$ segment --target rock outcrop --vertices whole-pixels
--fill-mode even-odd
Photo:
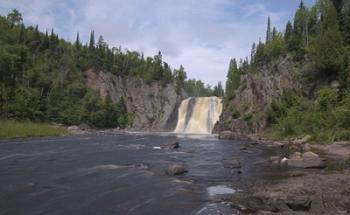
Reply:
[[[163,85],[155,82],[150,84],[140,78],[134,77],[122,77],[116,76],[111,73],[102,71],[96,71],[91,69],[85,72],[87,86],[99,92],[100,96],[104,97],[108,94],[110,95],[113,101],[117,101],[122,97],[124,97],[129,112],[132,112],[136,115],[133,123],[132,129],[139,130],[155,130],[159,131],[166,130],[173,130],[176,125],[178,107],[182,101],[183,97],[177,93],[174,84]]]
[[[316,154],[312,152],[304,152],[306,153],[294,152],[287,161],[288,166],[303,168],[325,168],[325,162]]]
[[[177,139],[173,139],[175,140],[172,140],[168,143],[164,144],[160,146],[162,150],[163,149],[178,149],[180,147],[179,142]]]
[[[236,134],[232,136],[245,136],[249,134],[259,133],[263,132],[267,125],[267,119],[266,112],[273,101],[280,99],[285,89],[298,92],[302,91],[302,86],[298,79],[298,74],[300,70],[291,57],[284,57],[279,60],[278,63],[262,65],[256,68],[255,71],[247,74],[241,75],[239,88],[235,92],[235,97],[230,99],[225,98],[223,112],[220,118],[220,122],[216,126],[215,131],[231,131]]]

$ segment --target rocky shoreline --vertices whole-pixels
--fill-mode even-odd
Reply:
[[[229,131],[219,133],[219,139],[235,139],[248,140],[255,144],[249,144],[249,148],[257,145],[273,152],[270,158],[271,168],[281,168],[280,176],[266,179],[262,179],[249,186],[249,189],[238,193],[231,198],[232,207],[240,211],[244,214],[350,214],[350,143],[346,142],[340,142],[329,145],[313,144],[308,143],[309,136],[307,136],[289,141],[273,141],[264,139],[258,136],[238,136]],[[247,147],[242,147],[242,150],[247,150]]]

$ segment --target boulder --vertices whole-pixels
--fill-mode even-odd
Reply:
[[[70,126],[67,128],[68,132],[74,135],[78,135],[85,134],[88,132],[84,130],[83,130],[77,126],[75,124],[74,126]]]
[[[312,152],[301,153],[299,152],[295,152],[295,153],[291,155],[287,161],[288,166],[294,167],[305,168],[324,168],[325,166],[325,162],[316,154]]]
[[[179,164],[171,164],[173,165],[169,165],[169,166],[166,172],[167,172],[167,174],[172,176],[177,175],[179,175],[187,172],[187,171],[184,166],[185,165]]]
[[[291,209],[294,211],[309,211],[311,207],[312,201],[309,197],[305,196],[291,196],[293,197],[288,197],[286,201],[286,205]]]
[[[310,151],[308,152],[306,152],[302,154],[302,157],[306,159],[318,159],[319,158],[319,154],[318,156],[317,154]]]
[[[164,149],[176,149],[180,147],[179,144],[178,140],[176,139],[174,140],[173,140],[170,142],[166,144],[161,145],[161,148]]]
[[[297,138],[293,140],[293,144],[306,144],[311,138],[311,136],[309,135],[305,135],[305,136],[298,138]]]

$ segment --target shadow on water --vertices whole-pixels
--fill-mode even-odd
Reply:
[[[81,136],[50,138],[36,138],[25,140],[14,140],[0,143],[0,214],[219,214],[234,213],[227,202],[221,200],[242,190],[256,179],[262,176],[269,167],[267,159],[268,153],[258,147],[253,147],[249,153],[244,152],[239,148],[246,142],[218,140],[215,135],[200,135],[165,133],[112,133],[105,132]],[[168,176],[165,172],[169,165],[175,163],[185,165],[188,173],[178,176]],[[223,160],[233,158],[239,159],[242,164],[242,168],[224,168]],[[175,150],[158,148],[165,144],[177,137],[181,147]]]

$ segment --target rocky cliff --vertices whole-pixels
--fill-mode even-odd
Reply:
[[[109,93],[113,101],[117,101],[122,97],[124,97],[129,112],[132,112],[136,115],[133,123],[132,129],[139,130],[154,130],[161,131],[174,129],[176,125],[178,107],[184,97],[177,94],[174,84],[163,85],[156,82],[149,84],[137,77],[122,77],[116,76],[108,72],[100,71],[91,70],[85,71],[87,86],[99,92],[100,96],[104,97]]]
[[[283,57],[275,62],[258,66],[253,72],[241,75],[239,88],[235,92],[235,97],[230,99],[226,98],[224,100],[224,108],[220,120],[215,129],[216,132],[223,131],[231,131],[238,136],[244,136],[249,134],[260,133],[264,131],[267,125],[267,115],[266,113],[272,102],[281,98],[283,91],[287,89],[292,91],[309,93],[307,89],[302,89],[302,85],[300,82],[300,76],[302,68],[293,61],[291,57]]]

